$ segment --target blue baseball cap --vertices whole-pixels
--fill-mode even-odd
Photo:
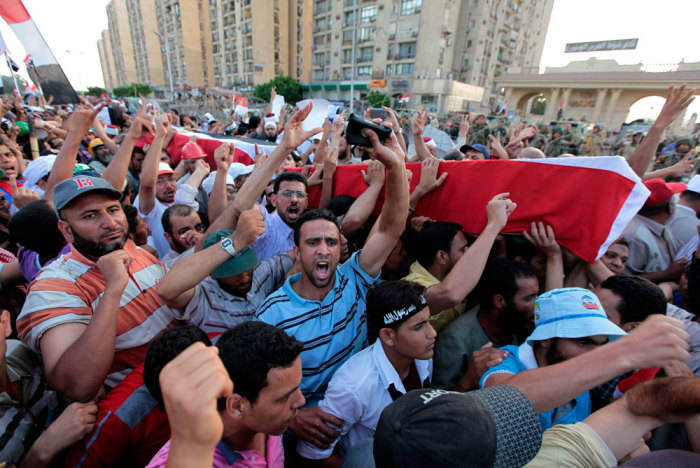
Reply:
[[[541,295],[536,299],[534,308],[535,320],[535,329],[526,341],[531,346],[533,342],[556,338],[579,338],[597,335],[607,335],[610,342],[628,334],[609,320],[599,300],[595,294],[588,290],[580,288],[563,288],[552,290]]]
[[[476,144],[472,145],[464,145],[460,147],[460,152],[465,153],[468,149],[472,149],[479,152],[483,154],[485,159],[490,159],[490,153],[486,146],[479,144]]]

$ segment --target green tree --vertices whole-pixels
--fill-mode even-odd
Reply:
[[[390,106],[390,99],[388,95],[380,92],[376,90],[372,90],[367,96],[367,101],[370,107]]]
[[[129,86],[117,87],[112,90],[113,94],[117,97],[122,97],[129,96],[133,97],[142,96],[149,96],[152,92],[150,85],[141,83],[131,83]]]
[[[105,89],[98,86],[91,86],[87,88],[87,93],[85,94],[96,97],[101,97],[102,95],[105,91]]]
[[[302,96],[300,84],[290,76],[281,74],[266,83],[256,85],[254,92],[254,97],[270,102],[271,88],[274,86],[278,95],[282,95],[285,99],[286,102],[293,104],[301,100]]]

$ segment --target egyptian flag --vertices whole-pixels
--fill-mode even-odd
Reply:
[[[519,233],[530,229],[531,222],[539,221],[552,226],[558,243],[587,262],[593,262],[604,254],[610,244],[614,242],[647,199],[649,192],[622,157],[567,158],[522,160],[441,161],[437,177],[446,171],[449,175],[442,186],[424,197],[416,207],[415,216],[427,216],[434,220],[460,223],[465,233],[481,234],[487,222],[486,204],[497,194],[509,191],[509,198],[518,204],[502,233]],[[360,172],[368,167],[360,164],[339,166],[334,176],[334,196],[345,194],[357,198],[367,187]],[[413,172],[411,191],[419,184],[421,163],[410,163],[405,166]],[[318,206],[321,185],[309,188],[309,206]],[[379,212],[385,196],[382,190],[374,214]]]
[[[20,40],[27,52],[31,57],[31,61],[27,63],[30,76],[42,89],[44,95],[47,99],[52,95],[54,104],[80,103],[77,95],[40,32],[24,6],[20,0],[1,0],[0,5],[0,15],[8,24]]]

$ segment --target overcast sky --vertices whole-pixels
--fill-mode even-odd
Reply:
[[[592,56],[602,59],[615,59],[620,63],[643,63],[657,69],[664,64],[674,64],[683,60],[687,62],[700,61],[700,49],[697,45],[697,20],[700,16],[700,1],[692,0],[578,0],[555,0],[542,58],[541,66],[562,66],[573,60],[585,60]],[[102,30],[107,28],[106,6],[109,0],[22,0],[72,83],[79,90],[95,85],[104,86],[96,44]],[[565,43],[628,38],[639,38],[637,50],[588,53],[564,53]],[[0,29],[16,62],[21,63],[27,53],[7,25],[0,19]],[[694,103],[694,110],[700,112],[700,103]],[[0,65],[0,71],[6,74],[6,67]],[[652,113],[661,109],[658,103]],[[650,113],[648,104],[644,113]]]

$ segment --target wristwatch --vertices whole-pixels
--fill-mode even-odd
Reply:
[[[240,254],[235,249],[232,241],[230,238],[226,238],[221,240],[220,244],[223,249],[227,252],[228,252],[231,257],[235,257]]]

